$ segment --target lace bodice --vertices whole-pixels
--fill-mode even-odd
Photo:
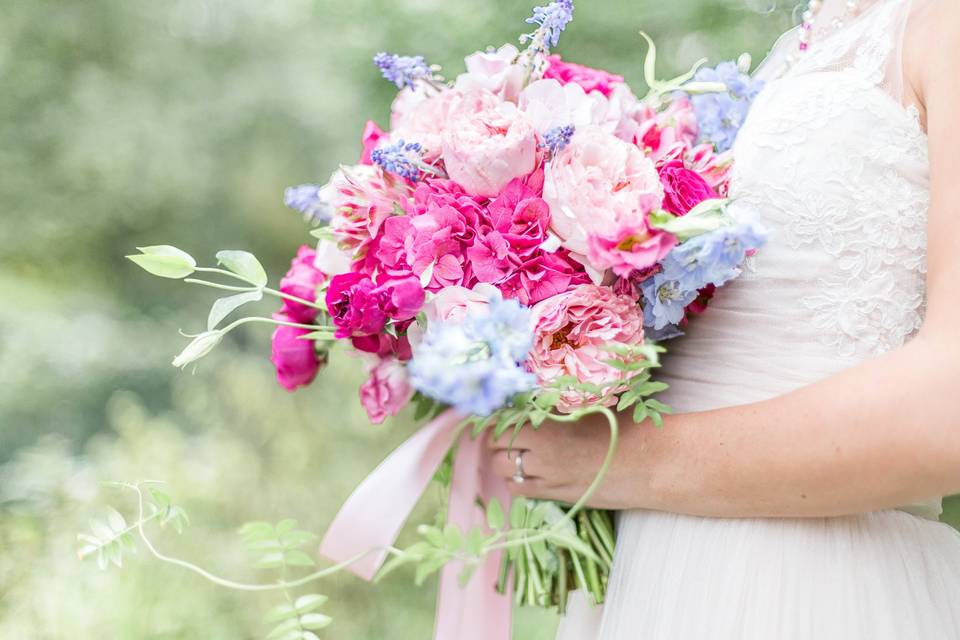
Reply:
[[[691,321],[687,337],[671,346],[664,373],[673,386],[669,401],[682,410],[708,409],[729,403],[731,387],[750,387],[748,401],[772,396],[826,377],[865,358],[899,347],[918,331],[924,314],[926,222],[929,199],[927,143],[916,109],[902,106],[900,44],[910,8],[910,0],[873,0],[856,19],[838,31],[816,37],[810,50],[791,66],[784,59],[797,48],[796,32],[784,36],[761,71],[769,81],[746,121],[735,148],[736,163],[730,190],[735,215],[756,219],[768,232],[769,240],[742,277],[719,292],[707,314]]]

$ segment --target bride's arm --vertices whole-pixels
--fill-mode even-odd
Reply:
[[[709,516],[819,516],[855,513],[894,507],[940,495],[960,492],[960,191],[960,45],[952,34],[960,33],[960,9],[951,3],[932,3],[950,15],[921,17],[912,29],[914,41],[948,44],[952,55],[942,49],[925,56],[912,80],[925,104],[930,141],[932,199],[928,235],[928,312],[920,335],[907,346],[821,382],[768,401],[733,408],[671,417],[662,429],[624,425],[622,442],[613,470],[594,502],[595,506],[656,509]],[[600,463],[605,445],[604,424],[591,422],[577,425],[552,425],[538,433],[527,430],[514,446],[530,450],[524,460],[527,472],[542,479],[516,486],[519,491],[541,497],[573,500],[580,495]],[[499,455],[494,461],[508,477],[514,470]]]

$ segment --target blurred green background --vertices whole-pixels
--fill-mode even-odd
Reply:
[[[533,3],[514,0],[123,0],[6,0],[0,27],[0,336],[0,638],[241,639],[265,636],[261,613],[274,599],[228,592],[142,555],[128,558],[123,569],[100,570],[76,559],[76,534],[111,503],[130,515],[130,497],[101,485],[104,480],[160,479],[194,522],[184,534],[158,533],[161,548],[239,580],[256,580],[234,531],[245,520],[296,517],[302,527],[319,533],[355,484],[411,431],[409,416],[380,427],[369,426],[357,400],[358,366],[342,353],[311,389],[291,396],[276,386],[269,361],[269,330],[240,331],[191,375],[168,365],[185,342],[176,331],[200,329],[212,295],[148,276],[122,258],[136,246],[171,242],[210,262],[219,247],[255,251],[275,276],[283,273],[298,244],[310,240],[300,219],[281,205],[284,186],[324,180],[340,161],[355,161],[363,122],[369,117],[386,124],[393,88],[379,78],[369,59],[380,50],[422,54],[454,76],[461,71],[463,54],[516,39]],[[748,50],[758,59],[791,20],[787,6],[769,12],[761,0],[592,0],[580,3],[559,51],[569,58],[624,74],[640,93],[642,49],[637,31],[648,30],[661,46],[662,75],[682,71],[702,55],[718,62]],[[325,610],[336,618],[326,638],[429,638],[433,615],[433,587],[417,590],[402,571],[375,588],[346,575],[317,586],[332,598]],[[517,639],[550,639],[557,620],[552,615],[526,611],[517,616]],[[436,506],[437,495],[426,497],[422,514]]]

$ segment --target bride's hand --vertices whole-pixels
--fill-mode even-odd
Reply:
[[[498,440],[490,442],[491,465],[498,475],[506,479],[513,493],[533,498],[556,500],[571,504],[579,500],[597,475],[608,449],[610,433],[606,420],[602,416],[591,415],[575,423],[546,422],[537,430],[527,425],[511,443],[512,431],[508,431]],[[600,486],[587,504],[593,508],[622,509],[652,507],[649,475],[643,459],[650,443],[644,432],[653,429],[649,424],[640,425],[624,424],[614,459]],[[518,483],[516,458],[519,453],[522,458],[523,481]]]

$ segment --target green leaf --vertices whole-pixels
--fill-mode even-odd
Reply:
[[[502,506],[500,502],[497,498],[492,498],[487,505],[486,513],[487,523],[490,528],[494,530],[499,530],[503,528],[504,524],[504,514]]]
[[[332,617],[318,613],[308,613],[300,617],[300,624],[304,629],[313,630],[318,630],[327,627],[332,621]]]
[[[653,399],[648,399],[645,403],[649,409],[660,413],[667,414],[673,414],[673,408],[657,400]]]
[[[657,84],[656,77],[656,70],[657,50],[654,42],[649,35],[642,31],[639,34],[645,39],[648,44],[648,51],[644,61],[644,78],[648,87],[652,88]]]
[[[639,403],[635,405],[633,415],[633,421],[635,424],[639,424],[643,422],[648,416],[648,410],[647,406],[643,403]]]
[[[274,628],[267,637],[270,640],[275,640],[284,637],[288,634],[293,631],[299,632],[300,628],[300,623],[298,617],[293,617],[283,621]]]
[[[484,537],[483,532],[478,526],[470,529],[466,536],[465,547],[464,547],[467,553],[474,556],[479,556],[482,554],[484,543]]]
[[[663,428],[663,418],[660,413],[655,411],[649,412],[649,416],[656,428]]]
[[[265,555],[259,559],[254,564],[254,568],[265,569],[269,569],[278,568],[284,565],[284,556],[283,552],[273,552]]]
[[[518,529],[523,527],[527,517],[527,512],[528,512],[526,499],[522,497],[517,497],[513,499],[510,510],[509,519],[511,528]]]
[[[448,550],[455,551],[462,549],[465,541],[463,534],[459,527],[453,523],[448,523],[445,527],[443,533],[445,546]]]
[[[263,296],[262,290],[258,290],[242,293],[218,299],[214,302],[208,316],[207,327],[208,330],[214,330],[231,312],[248,303],[260,301]]]
[[[108,509],[107,516],[107,523],[114,533],[119,533],[126,529],[127,525],[126,521],[120,513],[111,507]]]
[[[197,263],[190,255],[174,247],[167,245],[139,247],[140,254],[128,255],[127,258],[151,274],[160,277],[172,279],[181,279],[194,273]]]
[[[293,549],[283,552],[283,562],[288,566],[307,567],[315,566],[315,561],[303,551],[298,549]]]
[[[328,599],[327,596],[319,594],[309,594],[298,597],[295,601],[293,605],[297,612],[304,613],[312,611],[326,603]]]
[[[665,390],[669,388],[668,384],[660,382],[648,382],[643,384],[636,390],[640,395],[645,396],[651,395]]]
[[[272,608],[267,612],[263,620],[268,623],[277,623],[297,616],[297,610],[289,604],[283,603]]]
[[[266,286],[268,280],[266,272],[260,263],[254,255],[248,252],[242,251],[227,250],[221,251],[216,254],[219,263],[230,271],[246,280],[255,286],[262,287]]]

